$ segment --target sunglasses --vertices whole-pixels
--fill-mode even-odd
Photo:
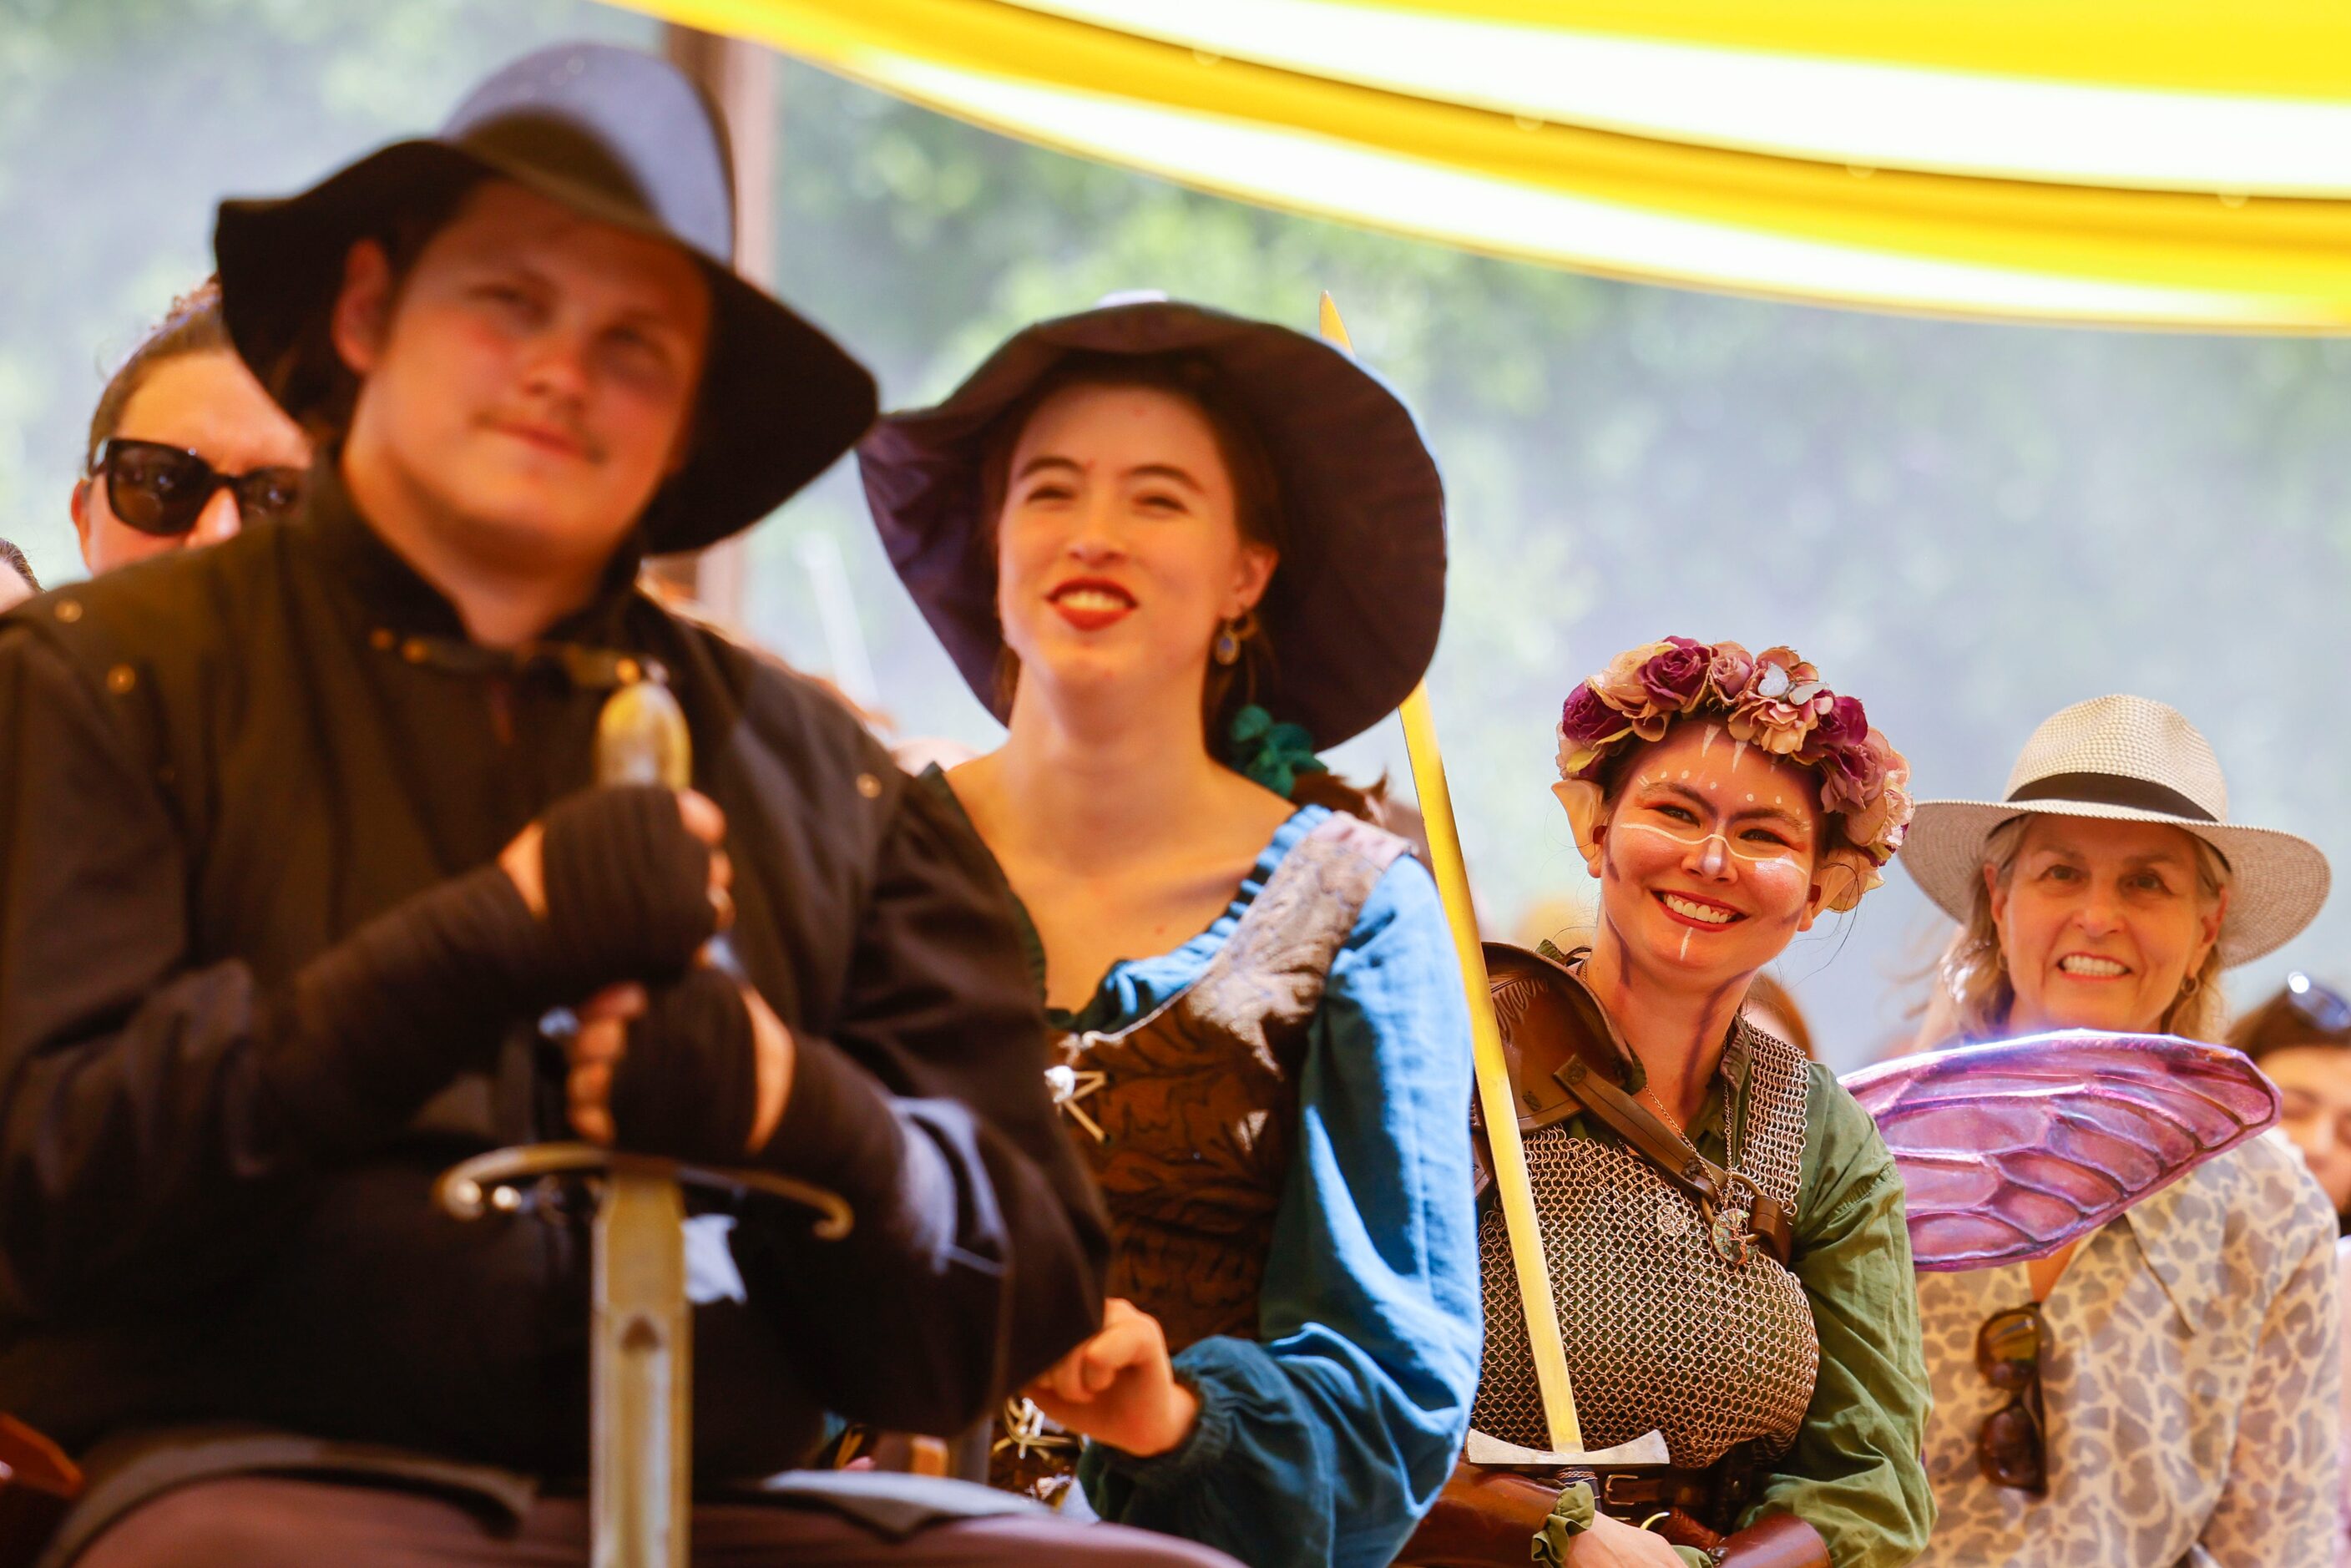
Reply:
[[[2298,970],[2287,977],[2285,994],[2286,1005],[2305,1022],[2325,1035],[2338,1035],[2351,1032],[2351,1001],[2333,988]]]
[[[1978,1437],[1977,1454],[1980,1474],[1994,1484],[2044,1494],[2047,1489],[2041,1364],[2046,1335],[2038,1303],[1996,1313],[1980,1327],[1975,1354],[1980,1374],[1996,1389],[2010,1396],[2009,1403],[1987,1417]]]
[[[195,454],[161,443],[112,437],[103,444],[90,476],[102,479],[112,514],[128,528],[152,537],[172,538],[189,534],[215,493],[225,486],[233,494],[241,517],[246,522],[289,517],[299,507],[308,471],[293,467],[266,467],[235,476],[222,474]]]

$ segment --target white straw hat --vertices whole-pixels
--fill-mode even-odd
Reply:
[[[2224,775],[2208,741],[2176,708],[2148,699],[2118,694],[2068,706],[2042,724],[2026,742],[2000,802],[1940,800],[1919,801],[1898,859],[1934,903],[1964,925],[1970,917],[1991,834],[2001,824],[2030,813],[2169,824],[2210,843],[2230,867],[2231,905],[2218,943],[2223,965],[2232,967],[2271,952],[2298,934],[2314,918],[2326,898],[2331,880],[2328,862],[2315,844],[2282,831],[2228,823]]]

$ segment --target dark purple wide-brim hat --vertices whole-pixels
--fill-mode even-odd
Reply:
[[[1076,354],[1147,356],[1184,352],[1210,361],[1233,402],[1250,419],[1278,473],[1284,519],[1281,559],[1258,612],[1274,657],[1259,668],[1255,699],[1278,720],[1301,724],[1318,747],[1335,745],[1368,728],[1408,695],[1434,656],[1443,611],[1446,561],[1443,483],[1409,409],[1384,383],[1335,347],[1281,327],[1163,298],[1133,298],[1029,326],[1005,342],[941,404],[885,416],[857,449],[868,502],[892,563],[975,695],[1002,720],[997,673],[1004,644],[998,610],[993,531],[983,517],[982,468],[1000,420],[1063,361]]]
[[[572,44],[537,52],[501,69],[470,93],[435,137],[393,142],[288,199],[225,201],[219,207],[214,242],[226,326],[241,357],[298,421],[320,409],[339,379],[317,325],[332,308],[351,244],[387,233],[402,215],[484,176],[508,179],[598,222],[674,244],[697,262],[712,291],[713,316],[691,453],[645,516],[646,547],[656,551],[685,550],[715,542],[762,518],[850,449],[878,413],[872,375],[825,333],[734,271],[735,189],[726,131],[716,107],[680,70],[655,57],[607,45]]]

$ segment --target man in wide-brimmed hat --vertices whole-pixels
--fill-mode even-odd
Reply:
[[[563,1136],[801,1178],[839,1191],[856,1214],[847,1240],[816,1242],[797,1211],[743,1206],[716,1294],[697,1309],[696,1481],[707,1490],[807,1461],[826,1409],[887,1427],[950,1433],[971,1422],[1098,1322],[1102,1221],[1036,1072],[1041,1019],[986,855],[831,699],[636,592],[642,553],[701,546],[750,526],[843,453],[873,416],[871,379],[827,337],[731,271],[733,202],[721,125],[685,78],[653,57],[585,45],[529,57],[480,87],[439,136],[389,146],[290,200],[225,204],[216,242],[231,335],[271,394],[322,439],[307,512],[205,552],[137,565],[0,621],[0,1406],[86,1458],[93,1485],[49,1552],[89,1564],[566,1561],[582,1558],[587,1388],[586,1231],[564,1202],[463,1228],[431,1204],[434,1173],[469,1152]],[[692,730],[695,790],[587,787],[599,711],[616,687],[664,681]],[[884,1549],[869,1519],[740,1504],[697,1508],[696,1542],[737,1562],[862,1560]],[[977,1561],[1014,1552],[1200,1560],[1154,1537],[900,1505],[890,1524]],[[555,1008],[585,1020],[563,1049],[533,1028]],[[730,918],[731,965],[695,963]]]

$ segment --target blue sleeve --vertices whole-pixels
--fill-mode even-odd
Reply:
[[[1174,1363],[1202,1400],[1198,1424],[1181,1448],[1144,1460],[1089,1444],[1081,1474],[1102,1517],[1212,1544],[1256,1568],[1385,1568],[1435,1499],[1464,1439],[1479,1368],[1482,1332],[1468,1121],[1471,1051],[1462,982],[1435,884],[1418,862],[1404,859],[1376,886],[1332,967],[1302,1071],[1299,1149],[1278,1214],[1260,1303],[1258,1341],[1217,1336],[1190,1346]]]

